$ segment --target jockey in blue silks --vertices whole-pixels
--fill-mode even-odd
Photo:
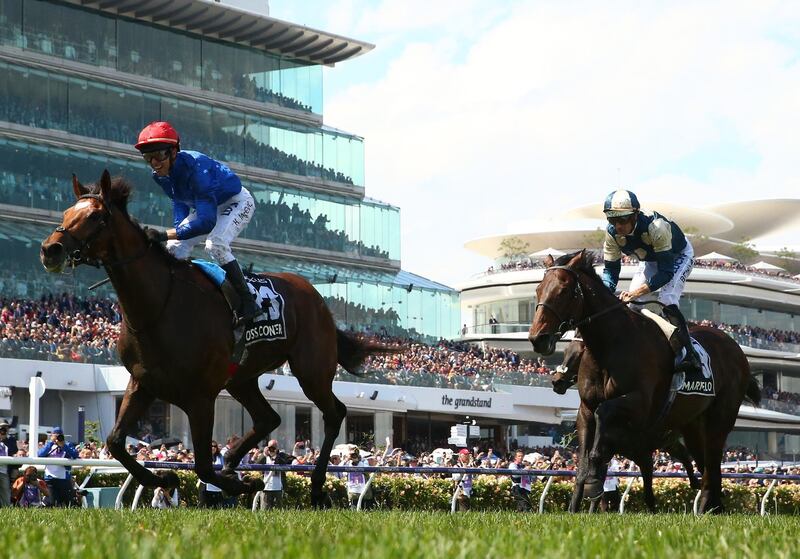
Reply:
[[[174,227],[163,232],[153,229],[147,229],[148,238],[156,242],[167,242],[167,250],[177,258],[187,259],[195,246],[202,241],[209,256],[225,270],[226,276],[239,295],[240,305],[235,314],[235,325],[247,325],[261,312],[246,282],[242,271],[229,246],[251,220],[255,207],[254,199],[235,173],[225,165],[199,152],[181,150],[178,132],[168,122],[153,122],[146,126],[140,133],[135,147],[151,167],[153,180],[160,186],[172,201],[174,222]]]
[[[686,322],[679,308],[679,301],[694,263],[692,246],[678,225],[656,212],[648,213],[641,212],[639,202],[635,194],[626,190],[616,190],[606,197],[603,210],[608,221],[604,243],[604,267],[602,277],[604,283],[612,292],[616,290],[620,272],[622,254],[634,256],[640,261],[639,267],[632,279],[628,291],[624,291],[618,296],[623,302],[633,301],[648,294],[657,292],[656,299],[664,305],[664,314],[677,328],[675,333],[677,345],[685,348],[685,357],[676,367],[676,371],[700,371],[702,366],[700,360],[691,343]]]

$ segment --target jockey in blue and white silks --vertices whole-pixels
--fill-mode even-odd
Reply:
[[[677,342],[686,349],[683,361],[676,366],[677,371],[700,371],[701,363],[691,343],[686,322],[679,308],[679,301],[694,263],[692,246],[678,225],[656,212],[648,213],[641,212],[639,202],[635,194],[626,190],[617,190],[608,195],[604,204],[604,212],[608,220],[604,244],[604,257],[603,282],[612,292],[616,290],[620,272],[622,254],[634,256],[640,261],[639,267],[632,279],[628,291],[623,291],[619,296],[622,301],[632,301],[651,293],[656,293],[656,299],[664,305],[664,314],[676,327]]]
[[[240,300],[235,319],[237,325],[247,324],[261,312],[245,280],[241,269],[230,248],[230,244],[245,228],[253,216],[255,202],[249,191],[243,187],[239,178],[229,167],[199,152],[180,150],[180,136],[168,122],[152,122],[142,130],[135,145],[151,168],[153,178],[171,200],[173,207],[174,227],[163,232],[148,228],[147,235],[154,242],[167,242],[167,250],[177,258],[187,259],[196,245],[204,241],[206,253],[226,271],[226,276],[238,294]]]

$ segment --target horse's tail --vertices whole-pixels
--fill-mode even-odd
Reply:
[[[748,384],[745,395],[745,399],[752,403],[756,407],[760,404],[761,398],[761,389],[755,377],[751,375],[749,378]]]
[[[353,335],[337,329],[337,362],[348,372],[356,376],[362,377],[366,375],[359,370],[365,361],[371,354],[388,353],[394,353],[401,350],[377,343],[360,339]]]

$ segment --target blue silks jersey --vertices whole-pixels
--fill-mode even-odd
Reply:
[[[677,225],[656,212],[649,214],[639,212],[633,232],[625,236],[617,234],[614,226],[608,223],[604,243],[604,260],[603,281],[610,290],[615,291],[621,268],[622,254],[635,256],[641,261],[653,261],[658,263],[658,272],[647,282],[651,292],[655,291],[669,282],[673,277],[675,270],[675,256],[683,251],[687,243],[685,235]]]
[[[241,182],[237,175],[225,165],[199,152],[193,151],[179,151],[168,176],[160,177],[153,171],[153,178],[162,188],[172,201],[174,222],[178,239],[183,240],[207,234],[214,228],[217,218],[217,207],[224,202],[241,191]],[[191,209],[196,210],[196,218],[186,224],[180,224],[189,214]]]

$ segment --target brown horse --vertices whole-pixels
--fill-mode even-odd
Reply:
[[[560,257],[556,263],[551,257],[545,261],[547,268],[536,292],[538,304],[528,336],[536,352],[546,355],[553,354],[556,342],[566,330],[578,327],[598,369],[608,374],[602,384],[595,387],[596,409],[584,411],[593,417],[595,428],[591,443],[586,443],[586,469],[583,487],[590,497],[600,496],[609,458],[616,453],[632,457],[639,456],[658,445],[667,431],[680,432],[702,475],[701,512],[722,511],[720,465],[727,436],[734,426],[739,408],[746,395],[756,404],[760,398],[760,389],[750,373],[749,365],[740,347],[725,333],[715,328],[694,327],[691,334],[708,353],[715,376],[715,397],[681,396],[664,415],[674,367],[674,355],[666,338],[653,321],[627,308],[605,286],[594,270],[591,254],[581,251]]]
[[[564,359],[552,379],[553,389],[556,393],[564,394],[569,387],[577,383],[581,401],[577,417],[576,428],[580,454],[577,473],[569,512],[579,512],[589,463],[588,454],[595,428],[594,412],[604,396],[603,388],[608,382],[608,372],[600,369],[581,338],[573,338],[564,351]],[[640,468],[643,480],[645,504],[651,512],[655,512],[655,497],[652,484],[653,472],[652,452],[658,448],[663,448],[672,456],[678,459],[684,466],[692,489],[699,490],[700,484],[696,477],[689,452],[675,432],[664,433],[662,442],[652,438],[653,447],[642,449],[638,456],[629,456]]]
[[[76,203],[64,212],[62,224],[41,244],[40,258],[46,270],[59,273],[66,265],[91,264],[103,266],[118,296],[122,317],[118,347],[120,359],[131,375],[116,423],[107,440],[110,451],[142,485],[167,487],[175,483],[176,476],[157,476],[135,461],[125,450],[125,439],[156,397],[184,409],[189,419],[196,461],[195,469],[200,479],[234,495],[262,488],[261,480],[239,481],[234,472],[244,454],[277,427],[281,420],[260,391],[257,380],[263,371],[273,370],[288,361],[305,395],[322,411],[325,436],[312,478],[312,504],[321,505],[323,497],[322,488],[332,447],[346,413],[346,407],[332,392],[332,382],[338,364],[354,374],[367,356],[384,348],[360,341],[338,330],[324,300],[307,280],[289,273],[267,275],[284,298],[287,339],[251,345],[247,359],[237,370],[229,369],[234,341],[231,310],[220,290],[194,265],[174,258],[158,243],[150,242],[141,227],[126,213],[130,187],[121,177],[112,180],[107,170],[97,184],[87,189],[72,176]],[[212,468],[211,447],[215,399],[224,387],[252,416],[253,426],[225,456],[225,467],[220,474]]]

